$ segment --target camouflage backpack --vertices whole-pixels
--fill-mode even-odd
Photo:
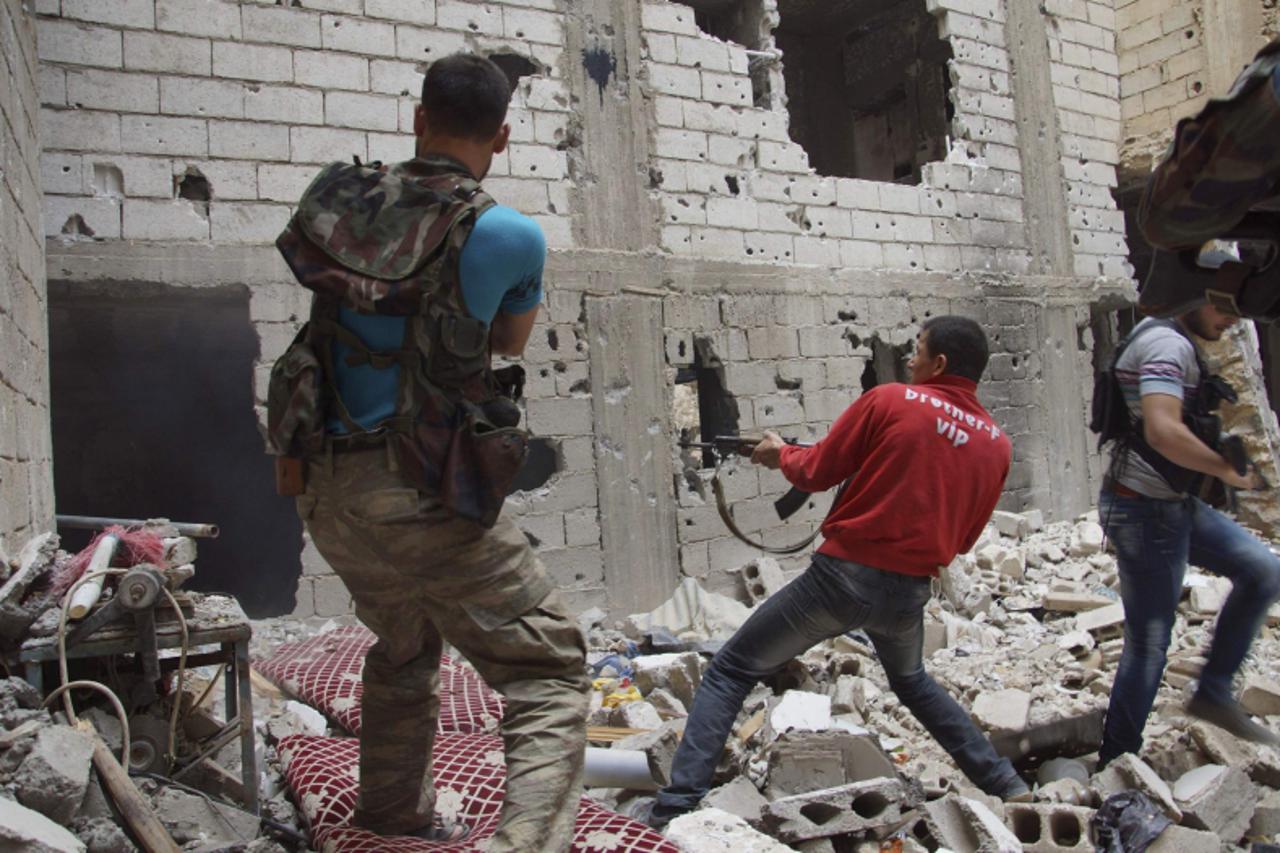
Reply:
[[[326,167],[309,186],[277,246],[299,282],[314,293],[310,319],[272,369],[268,393],[267,450],[283,460],[304,460],[325,451],[327,420],[336,416],[355,440],[388,440],[407,473],[420,489],[437,495],[453,513],[491,527],[527,454],[528,434],[517,427],[523,372],[519,367],[491,370],[488,325],[470,315],[464,303],[459,282],[459,256],[479,214],[494,204],[478,183],[447,157],[411,160],[385,169],[338,163]],[[333,382],[335,340],[350,348],[346,363],[400,368],[395,414],[370,431],[353,421]],[[340,307],[361,313],[406,317],[404,340],[398,350],[375,352],[337,321]],[[300,477],[282,492],[300,492]]]

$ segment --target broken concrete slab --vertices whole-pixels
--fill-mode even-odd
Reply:
[[[40,616],[41,608],[23,607],[23,600],[29,591],[53,570],[60,540],[55,533],[44,533],[34,537],[26,543],[18,558],[18,568],[0,587],[0,639],[13,643],[22,638],[35,620]]]
[[[898,772],[895,763],[883,750],[877,737],[869,733],[856,734],[845,731],[826,731],[822,732],[792,732],[781,736],[769,746],[765,757],[767,761],[767,782],[763,791],[770,800],[814,790],[838,787],[852,782],[895,777]]]
[[[983,692],[976,697],[972,705],[971,714],[977,724],[988,731],[1011,732],[1021,732],[1026,728],[1029,719],[1031,700],[1030,694],[1020,689],[1011,688],[1003,690]]]
[[[789,731],[822,731],[831,728],[832,699],[828,696],[800,690],[787,690],[780,699],[770,700],[770,707],[767,716],[768,731],[766,738],[771,738]]]
[[[186,845],[195,842],[205,845],[221,846],[242,844],[258,837],[259,819],[250,813],[218,803],[173,787],[164,787],[151,799],[157,817],[179,845]]]
[[[1020,804],[1011,803],[1005,805],[1005,822],[1021,843],[1024,853],[1060,853],[1064,851],[1092,851],[1094,847],[1090,837],[1090,821],[1094,813],[1094,809],[1058,804]]]
[[[1104,769],[1095,774],[1092,780],[1092,786],[1101,802],[1113,794],[1130,789],[1137,790],[1144,794],[1172,820],[1176,823],[1182,822],[1183,813],[1169,785],[1146,763],[1131,753],[1125,753],[1115,759]]]
[[[6,797],[0,796],[0,849],[19,850],[29,853],[84,853],[87,846],[61,825],[42,814]]]
[[[647,696],[656,689],[666,689],[686,707],[690,707],[697,688],[700,683],[705,664],[697,652],[684,652],[636,657],[632,661],[635,684],[642,694]]]
[[[908,812],[923,800],[922,790],[899,779],[873,779],[837,787],[809,792],[776,800],[764,808],[762,822],[768,832],[786,843],[858,832],[875,832],[891,828],[904,821]]]
[[[1103,528],[1095,521],[1081,521],[1074,526],[1069,552],[1071,556],[1080,557],[1085,557],[1102,551],[1105,538]]]
[[[632,735],[618,740],[610,745],[611,749],[635,750],[645,753],[653,778],[663,785],[669,784],[672,761],[685,725],[685,719],[667,721],[655,730]]]
[[[32,748],[13,777],[18,799],[23,804],[62,824],[69,822],[84,798],[89,781],[94,744],[90,736],[67,726],[51,725],[39,730]]]
[[[710,853],[790,853],[791,848],[754,829],[740,816],[715,808],[701,808],[670,821],[664,832],[665,837],[683,850],[695,850]]]
[[[1059,612],[1078,613],[1094,610],[1114,604],[1115,600],[1111,597],[1095,593],[1081,592],[1057,591],[1050,590],[1043,598],[1040,605],[1049,612]]]
[[[924,804],[921,808],[923,826],[917,826],[911,834],[931,848],[938,847],[962,853],[1020,853],[1022,846],[1018,838],[990,809],[980,802],[956,795],[950,795]]]
[[[1274,838],[1280,835],[1280,791],[1273,790],[1265,794],[1256,806],[1249,827],[1249,836],[1254,837]]]
[[[1240,704],[1247,712],[1261,716],[1280,714],[1280,682],[1254,675],[1245,678],[1240,695]]]
[[[742,818],[752,825],[758,824],[763,809],[769,802],[746,776],[739,776],[729,782],[711,790],[701,801],[699,809],[718,809]]]
[[[1217,765],[1205,765],[1185,773],[1173,786],[1174,797],[1183,814],[1183,825],[1212,832],[1228,843],[1239,840],[1247,830],[1259,797],[1257,789],[1242,769]]]
[[[1080,631],[1085,631],[1095,634],[1119,628],[1124,622],[1124,609],[1122,603],[1117,602],[1103,607],[1081,613],[1075,617],[1074,629]]]
[[[647,701],[637,701],[624,703],[615,708],[610,715],[610,724],[618,727],[636,729],[657,729],[662,725],[663,719],[654,705]]]
[[[1220,853],[1223,842],[1215,833],[1175,825],[1167,827],[1147,849],[1145,853]]]

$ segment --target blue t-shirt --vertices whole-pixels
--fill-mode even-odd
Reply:
[[[466,308],[476,318],[490,324],[500,311],[517,316],[537,308],[542,299],[542,276],[546,252],[545,238],[537,222],[510,208],[496,205],[480,214],[459,258],[461,289]],[[352,366],[345,362],[351,348],[334,340],[335,385],[353,420],[367,430],[394,414],[399,380],[400,366],[378,369],[367,364]],[[338,322],[358,336],[372,351],[387,352],[398,350],[403,342],[406,318],[361,314],[342,307]],[[328,430],[336,435],[349,432],[337,416],[329,419]]]

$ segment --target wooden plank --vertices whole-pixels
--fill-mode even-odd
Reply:
[[[587,740],[591,742],[606,743],[611,743],[636,734],[641,734],[651,730],[644,729],[604,726],[587,726]]]
[[[134,784],[124,769],[106,747],[94,727],[88,721],[80,720],[75,727],[91,736],[94,744],[93,763],[108,794],[116,805],[139,844],[149,853],[177,853],[180,849],[153,811],[148,802]]]

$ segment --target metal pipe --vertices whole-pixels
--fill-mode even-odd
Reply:
[[[73,529],[102,530],[111,526],[119,526],[128,528],[144,526],[149,520],[66,515],[58,514],[55,519],[58,526]],[[178,535],[196,538],[218,538],[220,531],[218,525],[209,523],[169,522],[165,522],[177,531]]]
[[[661,786],[654,778],[649,766],[647,755],[642,751],[588,747],[585,756],[584,785],[589,788],[620,788],[632,790],[651,791],[658,790]]]

